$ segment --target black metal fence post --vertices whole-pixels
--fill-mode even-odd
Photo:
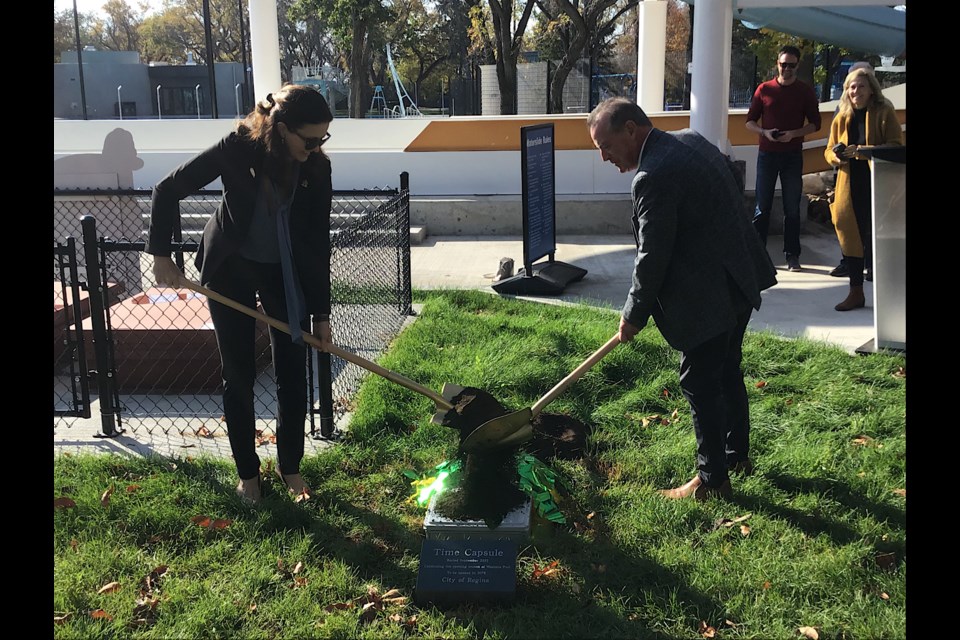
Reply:
[[[330,353],[317,351],[318,375],[319,410],[320,420],[320,438],[329,439],[334,435],[335,427],[333,412],[333,381],[331,371],[332,365]]]
[[[399,223],[401,230],[401,237],[398,243],[398,278],[402,278],[402,285],[400,299],[400,313],[404,315],[412,315],[412,286],[410,256],[410,208],[409,185],[409,173],[405,171],[400,173],[400,208]]]
[[[113,437],[121,433],[116,427],[116,408],[114,404],[115,391],[113,373],[108,355],[108,338],[105,321],[106,293],[98,271],[99,259],[98,243],[95,218],[86,214],[81,219],[90,309],[90,318],[93,331],[93,343],[95,357],[102,430],[98,437]]]

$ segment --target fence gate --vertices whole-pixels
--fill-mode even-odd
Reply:
[[[90,309],[86,283],[80,280],[75,239],[71,237],[54,244],[54,416],[90,418],[91,412],[87,360],[83,336],[82,323]]]

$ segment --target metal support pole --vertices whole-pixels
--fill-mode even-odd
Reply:
[[[203,0],[202,6],[203,10],[204,30],[208,75],[212,106],[211,117],[215,119],[219,118],[217,99],[215,69],[215,54],[211,28],[211,20],[209,0]]]
[[[83,71],[82,54],[82,46],[80,40],[78,14],[76,0],[73,0],[74,25],[75,29],[75,38],[77,49],[78,69],[83,119],[86,120],[88,119],[85,95],[85,87]]]
[[[90,310],[90,319],[93,330],[93,342],[95,357],[101,420],[103,431],[96,437],[113,437],[122,432],[116,429],[115,417],[116,409],[113,403],[115,392],[114,373],[110,367],[105,318],[105,311],[107,304],[105,291],[98,269],[99,262],[96,232],[96,222],[93,216],[86,215],[81,218],[81,223],[85,257]]]
[[[162,119],[161,91],[161,86],[163,85],[158,84],[156,90],[157,103],[157,107],[158,119]]]
[[[122,103],[121,94],[122,84],[117,87],[118,108],[119,116],[120,120],[123,120]]]
[[[197,109],[197,119],[201,119],[200,93],[201,85],[198,83],[195,87],[195,98]]]
[[[412,288],[410,254],[410,215],[409,192],[409,173],[405,171],[400,174],[401,219],[400,226],[403,231],[399,249],[401,260],[402,288],[400,312],[405,315],[412,315]]]
[[[241,51],[244,91],[244,99],[242,103],[245,112],[245,106],[249,88],[247,48],[247,43],[246,30],[244,16],[244,5],[243,0],[238,0],[238,14],[240,31]]]

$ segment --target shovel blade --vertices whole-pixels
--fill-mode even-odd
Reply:
[[[465,438],[461,444],[461,448],[468,453],[491,450],[524,441],[532,436],[532,413],[529,407],[490,420],[479,426]]]
[[[453,399],[460,395],[465,389],[464,387],[450,383],[445,383],[441,391],[441,396],[448,402],[453,403]],[[438,405],[436,411],[431,419],[431,423],[441,425],[445,425],[450,411],[455,410],[444,408]]]

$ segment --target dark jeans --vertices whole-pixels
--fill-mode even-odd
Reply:
[[[766,245],[776,184],[780,179],[784,218],[783,249],[784,253],[799,256],[801,252],[799,235],[800,229],[800,202],[802,194],[802,151],[780,152],[768,152],[760,151],[758,155],[755,193],[756,203],[753,224],[762,241]]]
[[[680,361],[680,382],[682,391],[689,404],[697,443],[697,468],[702,482],[709,487],[719,487],[728,477],[727,467],[748,457],[750,424],[748,399],[741,367],[743,337],[752,312],[749,308],[738,316],[737,324],[733,328],[682,354]]]
[[[254,384],[256,376],[255,319],[213,300],[208,301],[221,358],[223,385],[223,407],[231,449],[240,479],[250,479],[259,474],[260,465],[255,439]],[[306,372],[306,348],[293,343],[289,335],[270,327],[271,349],[277,387],[277,417],[276,430],[278,465],[284,474],[299,474],[299,465],[304,453],[304,429],[307,405]],[[264,313],[287,323],[287,312],[280,264],[257,263],[235,255],[225,260],[206,287],[250,308],[256,308],[258,294]],[[300,321],[304,331],[309,331],[307,319]]]

